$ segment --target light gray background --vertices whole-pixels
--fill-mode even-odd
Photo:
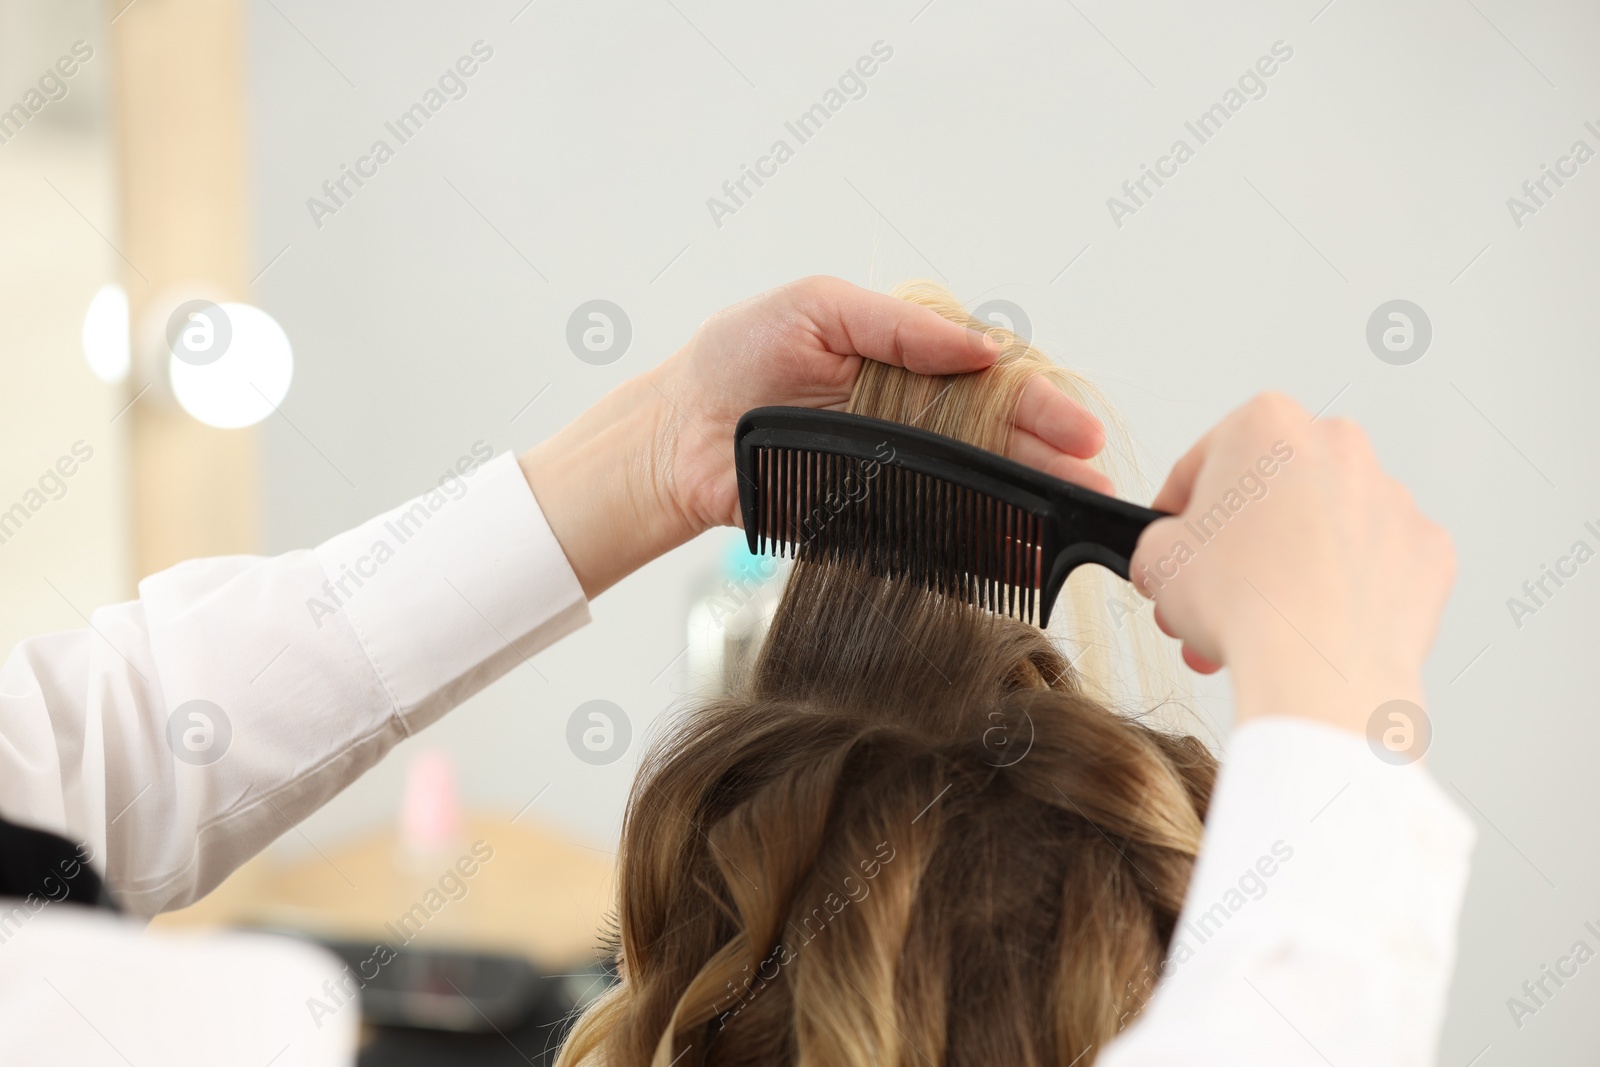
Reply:
[[[265,424],[268,549],[307,546],[425,487],[480,437],[504,451],[537,443],[615,384],[668,355],[708,313],[779,282],[822,271],[881,288],[921,275],[945,281],[970,304],[999,295],[1025,307],[1043,347],[1104,385],[1127,417],[1153,476],[1231,407],[1266,388],[1365,423],[1385,464],[1456,537],[1461,575],[1428,675],[1436,732],[1431,765],[1481,831],[1441,1063],[1591,1063],[1600,1006],[1600,963],[1591,963],[1518,1030],[1507,998],[1599,922],[1595,705],[1600,561],[1590,563],[1519,629],[1505,602],[1580,537],[1600,548],[1600,474],[1594,459],[1600,160],[1592,161],[1519,230],[1505,199],[1600,125],[1600,9],[1580,3],[1318,1],[1189,5],[904,2],[754,5],[718,0],[508,0],[444,14],[431,4],[269,1],[250,9],[260,279],[251,297],[279,318],[297,348],[297,375],[281,419]],[[420,739],[456,754],[469,801],[515,809],[549,781],[539,812],[608,849],[648,722],[674,700],[687,603],[726,535],[689,546],[601,597],[586,631],[524,666]],[[480,38],[495,49],[463,99],[449,104],[345,208],[316,228],[305,203]],[[735,216],[715,226],[704,201],[755,158],[879,39],[895,50],[878,75]],[[1115,227],[1105,201],[1176,138],[1279,39],[1295,56],[1138,214]],[[570,710],[596,697],[617,701],[634,720],[636,752],[606,768],[580,764],[563,742]],[[635,328],[631,351],[610,367],[584,365],[563,344],[568,313],[594,297],[623,305]],[[1411,367],[1382,364],[1363,341],[1368,314],[1393,297],[1418,302],[1433,320],[1433,348]],[[344,794],[304,828],[324,842],[392,817],[404,753]],[[1226,720],[1226,687],[1201,684],[1198,699]]]

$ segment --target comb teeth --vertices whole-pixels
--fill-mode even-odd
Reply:
[[[851,561],[874,576],[899,579],[1001,615],[1037,623],[1041,578],[1043,522],[1032,513],[980,492],[889,463],[797,449],[764,446],[755,448],[755,529],[751,538],[756,551],[804,561]]]

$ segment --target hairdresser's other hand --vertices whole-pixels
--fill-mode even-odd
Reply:
[[[1131,563],[1135,584],[1156,602],[1157,621],[1165,632],[1182,640],[1185,661],[1206,673],[1225,665],[1233,672],[1238,718],[1277,714],[1316,718],[1360,732],[1377,705],[1395,698],[1421,703],[1420,674],[1454,578],[1454,555],[1449,535],[1419,512],[1406,489],[1381,470],[1363,430],[1345,419],[1314,420],[1302,407],[1281,395],[1262,395],[1233,412],[1178,461],[1152,506],[1176,514],[1147,528]]]
[[[931,310],[833,278],[815,277],[779,287],[713,315],[669,359],[620,386],[563,431],[522,457],[523,471],[590,598],[644,563],[715,525],[740,525],[732,438],[737,420],[749,409],[770,404],[839,409],[846,404],[865,357],[931,375],[972,372],[991,366],[999,349],[983,334],[952,323]],[[1013,458],[1066,479],[1107,491],[1110,483],[1087,462],[1105,443],[1100,421],[1041,378],[1023,391],[1010,450]]]

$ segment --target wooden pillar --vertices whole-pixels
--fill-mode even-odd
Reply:
[[[115,62],[114,102],[119,150],[123,253],[133,266],[125,271],[136,340],[150,332],[140,325],[160,312],[159,298],[179,286],[198,283],[228,299],[248,301],[250,259],[245,65],[245,10],[241,0],[113,0],[112,48]],[[144,576],[190,557],[255,551],[258,538],[257,440],[255,430],[219,430],[203,425],[163,398],[164,386],[152,389],[122,417],[130,419],[135,576]],[[148,382],[137,372],[130,381],[129,399]]]

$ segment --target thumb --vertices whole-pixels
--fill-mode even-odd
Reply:
[[[800,310],[813,322],[827,350],[842,355],[857,355],[904,368],[915,373],[932,376],[977,371],[993,364],[1001,346],[985,333],[963,327],[926,307],[859,287],[839,278],[810,278],[795,284],[794,296]]]
[[[1182,537],[1183,525],[1181,516],[1174,515],[1156,520],[1148,525],[1142,533],[1130,560],[1129,577],[1136,589],[1147,598],[1161,602],[1160,594],[1178,575],[1180,569],[1193,552]]]

